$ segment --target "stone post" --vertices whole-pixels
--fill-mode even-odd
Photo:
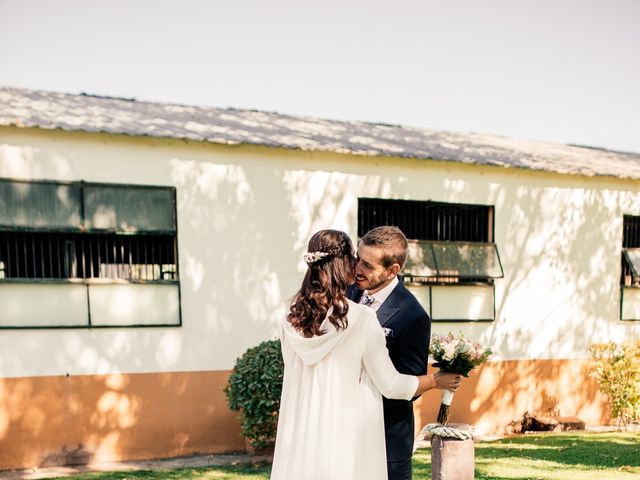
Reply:
[[[474,465],[475,461],[474,442],[472,438],[465,439],[451,438],[434,434],[431,439],[432,455],[431,462],[432,480],[474,480]],[[453,424],[447,425],[455,428],[468,427],[467,425]]]

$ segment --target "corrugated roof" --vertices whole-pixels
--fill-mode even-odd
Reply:
[[[640,180],[640,154],[509,138],[500,136],[471,133],[457,133],[393,125],[320,119],[260,111],[178,105],[81,94],[69,94],[4,87],[0,89],[0,125],[131,135],[194,140],[229,145],[244,144],[312,151],[324,151],[369,156],[385,156],[440,160],[474,164],[521,168],[567,174],[594,176],[601,175]]]

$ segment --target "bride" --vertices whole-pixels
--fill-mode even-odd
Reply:
[[[396,371],[388,356],[383,331],[373,310],[347,299],[346,290],[354,281],[355,254],[351,241],[345,233],[334,230],[321,230],[311,238],[305,258],[308,268],[300,289],[293,300],[281,332],[282,353],[285,367],[278,426],[271,480],[387,480],[382,402],[382,397],[408,400],[433,388],[458,389],[460,376],[442,372],[420,376],[403,375]]]

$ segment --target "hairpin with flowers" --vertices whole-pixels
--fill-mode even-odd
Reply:
[[[317,251],[315,252],[311,252],[305,253],[303,257],[308,266],[311,266],[315,264],[326,257],[330,255],[326,252]]]

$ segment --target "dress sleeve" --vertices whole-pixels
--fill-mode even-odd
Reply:
[[[398,373],[389,357],[384,333],[378,322],[373,309],[361,314],[367,316],[361,320],[366,324],[366,334],[367,338],[364,351],[363,358],[364,367],[374,383],[376,387],[384,397],[391,399],[410,400],[413,398],[418,387],[418,377],[411,375],[406,375]]]

